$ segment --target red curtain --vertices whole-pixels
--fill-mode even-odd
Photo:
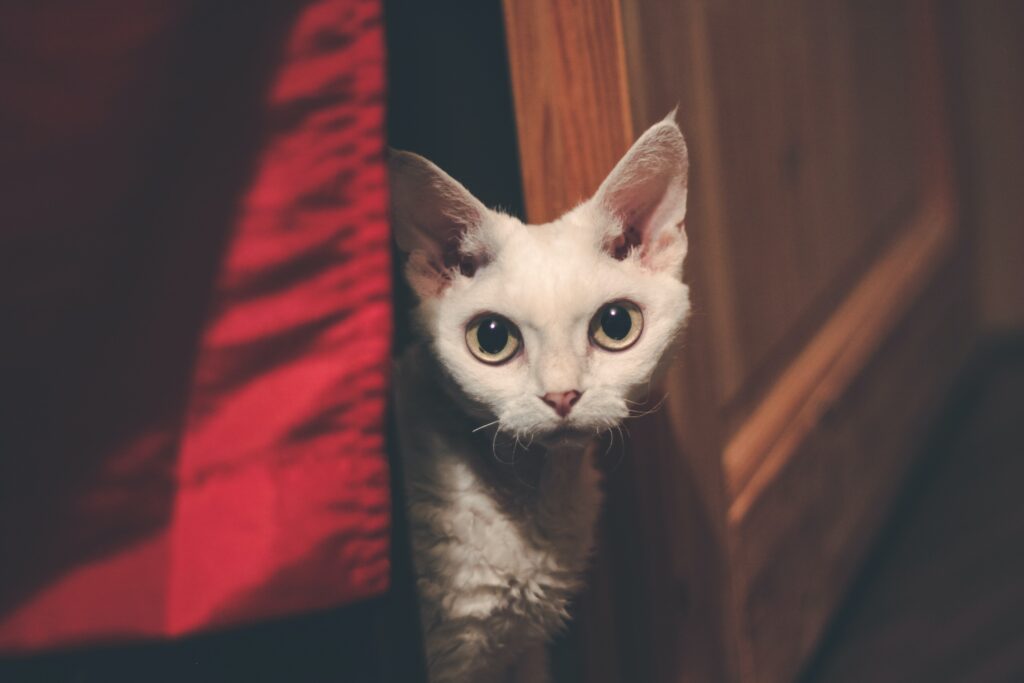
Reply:
[[[389,494],[383,430],[391,322],[389,242],[383,134],[384,54],[380,5],[377,0],[221,3],[174,0],[9,3],[0,12],[0,295],[3,337],[0,426],[0,651],[24,652],[50,646],[170,635],[336,605],[382,593],[388,582]]]

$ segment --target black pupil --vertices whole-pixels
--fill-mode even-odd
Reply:
[[[495,355],[504,350],[508,342],[509,332],[505,323],[499,319],[487,318],[482,321],[478,327],[477,336],[480,347],[484,352],[491,355]]]
[[[615,340],[622,340],[629,334],[632,324],[628,311],[624,307],[616,305],[611,305],[606,307],[601,316],[601,328],[608,337]]]

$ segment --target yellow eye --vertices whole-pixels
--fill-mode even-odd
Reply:
[[[639,337],[643,327],[643,317],[640,308],[632,302],[621,300],[608,303],[601,307],[590,322],[590,338],[597,346],[610,351],[619,351],[627,349],[635,343]]]
[[[466,340],[468,348],[475,357],[485,363],[492,364],[501,364],[515,356],[521,346],[521,336],[515,325],[500,315],[487,313],[476,318],[467,326],[466,335]]]

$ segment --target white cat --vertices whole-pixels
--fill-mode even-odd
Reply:
[[[462,186],[426,159],[407,152],[393,152],[390,163],[393,220],[399,249],[407,255],[406,275],[420,302],[414,316],[424,342],[409,349],[398,362],[396,401],[413,550],[430,683],[538,682],[547,680],[544,644],[568,620],[567,605],[581,584],[591,550],[600,494],[590,444],[630,415],[684,324],[689,311],[688,289],[681,279],[687,244],[684,229],[688,161],[684,139],[672,115],[645,132],[601,185],[595,196],[550,224],[529,225],[485,207]]]

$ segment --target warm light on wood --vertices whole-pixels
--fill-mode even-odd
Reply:
[[[632,451],[607,485],[621,497],[577,625],[586,680],[615,681],[621,669],[642,668],[638,679],[664,683],[724,681],[783,683],[794,679],[818,642],[914,456],[913,446],[972,339],[957,195],[951,173],[934,5],[916,0],[880,5],[857,3],[776,3],[504,0],[526,206],[531,221],[550,220],[592,193],[638,132],[679,104],[678,120],[688,140],[691,164],[685,279],[692,286],[693,314],[682,353],[666,382],[670,394],[664,414],[630,425]],[[632,551],[643,555],[631,565],[621,558]]]
[[[527,216],[531,223],[551,221],[591,195],[633,141],[634,133],[629,104],[619,6],[617,0],[588,0],[573,2],[551,2],[547,0],[505,0],[504,5]]]

